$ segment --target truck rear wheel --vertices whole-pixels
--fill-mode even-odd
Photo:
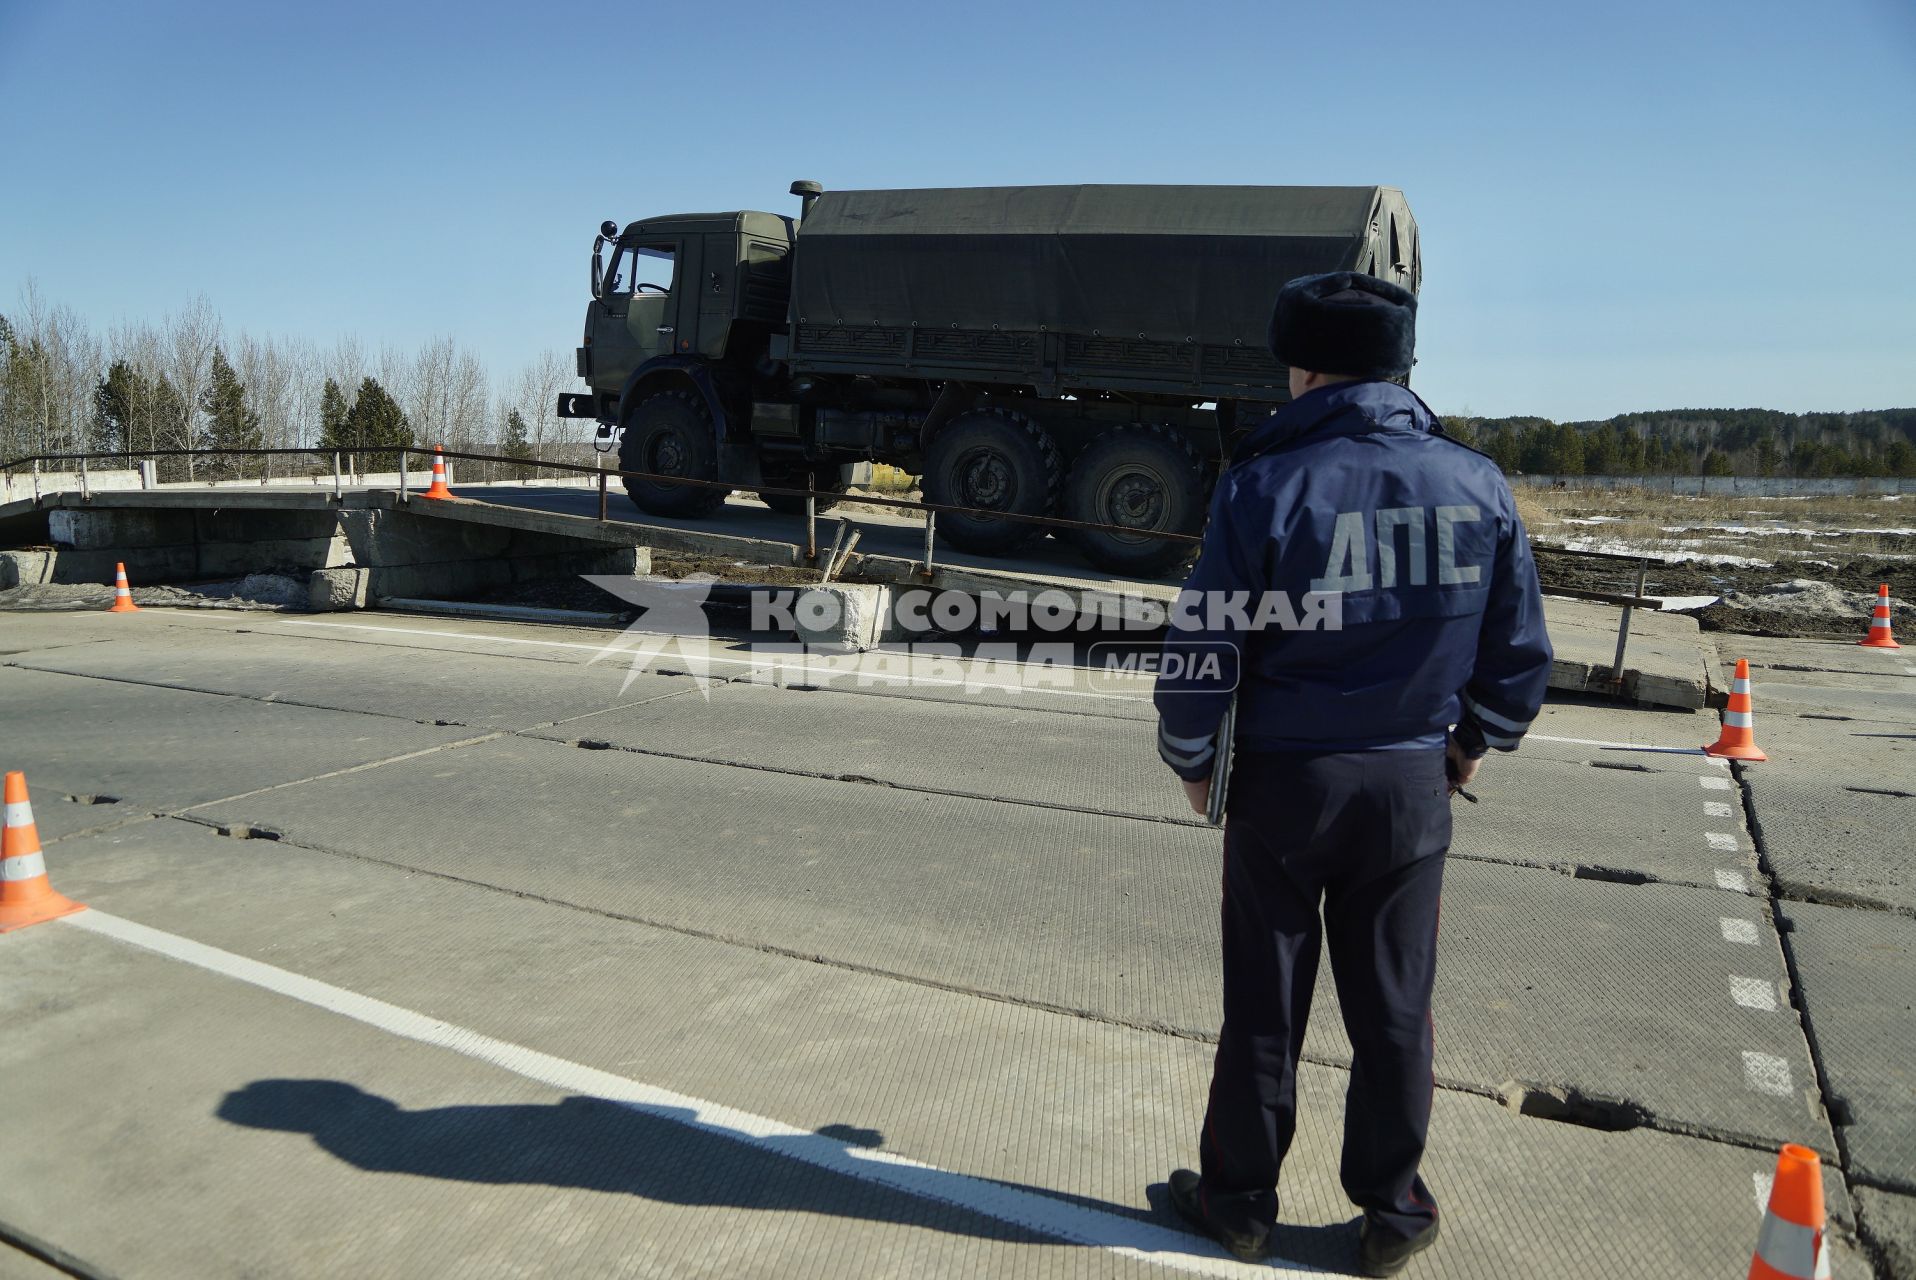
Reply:
[[[718,479],[717,444],[710,417],[702,401],[692,392],[676,390],[657,393],[642,401],[627,420],[619,453],[620,470],[709,481]],[[630,499],[644,512],[657,515],[697,517],[707,514],[721,506],[729,490],[713,487],[669,484],[626,476],[622,481]]]
[[[772,469],[764,472],[764,483],[778,487],[814,490],[818,495],[815,501],[815,512],[822,513],[834,507],[849,487],[854,465],[824,462],[796,470]],[[800,497],[761,494],[760,498],[770,510],[789,515],[804,515],[806,501]]]
[[[1050,515],[1055,509],[1062,473],[1062,457],[1047,431],[1030,420],[1004,409],[967,412],[951,421],[931,440],[922,481],[926,502],[1027,515]],[[988,517],[939,513],[937,531],[961,549],[990,554],[1010,552],[1043,532],[1040,526]]]
[[[1065,536],[1096,566],[1110,571],[1156,577],[1171,570],[1194,553],[1193,544],[1147,537],[1145,532],[1199,533],[1205,512],[1204,477],[1198,458],[1175,428],[1159,425],[1119,426],[1100,435],[1079,454],[1065,483],[1065,513],[1069,519],[1139,530],[1138,534],[1071,529]]]

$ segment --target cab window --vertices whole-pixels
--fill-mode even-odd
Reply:
[[[656,293],[669,291],[674,283],[675,255],[672,246],[641,246],[636,247],[619,246],[607,273],[605,291],[609,294],[631,294],[637,291]]]

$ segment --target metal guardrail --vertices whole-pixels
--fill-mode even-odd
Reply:
[[[346,460],[362,456],[398,456],[402,495],[407,482],[407,458],[412,455],[481,462],[517,468],[560,471],[597,477],[599,521],[609,520],[607,487],[610,477],[638,479],[671,485],[802,498],[806,504],[808,561],[818,559],[816,528],[818,498],[843,499],[843,493],[765,485],[748,485],[593,466],[535,458],[517,458],[465,451],[431,449],[416,445],[396,445],[355,450],[336,450],[320,448],[246,449],[169,449],[33,455],[0,463],[0,471],[10,473],[29,466],[37,480],[41,463],[78,462],[84,499],[88,500],[87,462],[182,457],[207,458],[293,456],[331,458],[335,497],[343,494]],[[926,514],[925,558],[918,573],[929,581],[932,574],[936,517],[945,514],[1002,520],[1052,529],[1109,532],[1197,546],[1202,536],[1080,521],[1059,517],[1007,512],[862,494],[853,500],[864,504]]]
[[[346,461],[365,455],[398,457],[401,495],[405,501],[409,456],[481,462],[517,468],[566,472],[597,477],[597,520],[608,521],[608,482],[614,477],[709,489],[735,490],[805,499],[807,522],[806,559],[816,562],[819,557],[816,528],[818,498],[843,499],[839,492],[764,485],[748,487],[732,483],[662,475],[549,460],[427,448],[419,445],[397,445],[356,450],[314,448],[204,449],[168,449],[31,455],[0,463],[0,472],[12,473],[29,466],[37,480],[42,463],[78,462],[84,499],[90,500],[87,479],[89,462],[180,457],[331,457],[334,497],[343,495]],[[1051,529],[1107,532],[1196,545],[1202,536],[1148,530],[1055,517],[1004,512],[862,494],[854,500],[863,504],[925,514],[924,560],[918,574],[931,579],[937,515],[948,514],[1010,521]],[[1631,563],[1637,566],[1635,593],[1627,594],[1556,588],[1551,594],[1622,607],[1617,648],[1610,679],[1621,685],[1633,609],[1658,609],[1661,603],[1643,596],[1650,558],[1619,553],[1536,546],[1533,554]],[[850,553],[836,550],[827,570],[837,572]]]

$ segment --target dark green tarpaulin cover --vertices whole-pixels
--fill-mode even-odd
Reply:
[[[1084,185],[826,192],[816,203],[798,234],[794,282],[801,323],[1049,331],[1180,342],[1262,344],[1277,288],[1298,275],[1345,269],[1366,271],[1416,289],[1420,279],[1416,226],[1400,190],[1386,187],[1288,187]]]

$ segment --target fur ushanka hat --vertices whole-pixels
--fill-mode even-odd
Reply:
[[[1314,372],[1366,379],[1396,378],[1409,373],[1414,357],[1416,296],[1400,286],[1359,272],[1335,272],[1296,278],[1284,285],[1277,296],[1269,329],[1269,343],[1274,356],[1287,366]]]

